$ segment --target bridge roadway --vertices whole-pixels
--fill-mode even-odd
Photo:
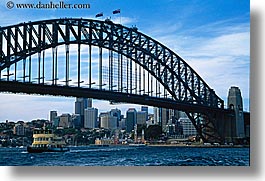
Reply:
[[[178,110],[183,111],[207,113],[207,112],[212,111],[225,114],[233,114],[234,112],[233,110],[216,108],[205,106],[193,104],[185,104],[182,102],[178,102],[174,100],[170,99],[166,99],[153,97],[146,95],[139,95],[119,92],[115,92],[102,89],[103,90],[77,87],[65,86],[51,85],[41,84],[25,83],[13,81],[0,81],[0,92],[24,93],[28,94],[51,95],[56,96],[79,97],[86,97],[104,100],[120,102],[137,104],[146,105],[157,107],[158,105],[165,108]]]

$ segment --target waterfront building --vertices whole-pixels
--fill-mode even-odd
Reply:
[[[54,118],[57,117],[57,111],[50,111],[50,122],[52,123]]]
[[[99,139],[98,137],[95,141],[95,145],[109,145],[114,144],[114,140],[113,139],[105,138],[104,138]]]
[[[85,108],[84,117],[84,128],[97,128],[97,124],[98,110],[97,108],[87,108],[86,110]]]
[[[112,129],[116,129],[117,127],[117,117],[113,116],[109,114],[105,114],[107,115],[101,116],[100,121],[101,128]]]
[[[139,124],[143,125],[147,123],[146,122],[147,112],[145,111],[138,111],[136,115],[136,123]]]
[[[197,135],[197,131],[193,124],[190,120],[191,119],[185,118],[180,118],[178,121],[180,124],[183,130],[183,135],[186,137],[193,136]]]
[[[129,108],[127,112],[126,113],[126,124],[125,122],[126,126],[126,132],[131,132],[134,128],[134,126],[136,122],[136,113],[137,113],[135,109],[136,108]]]

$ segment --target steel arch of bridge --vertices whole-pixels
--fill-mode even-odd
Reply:
[[[115,91],[112,90],[112,80],[110,80],[111,88],[107,91],[103,90],[102,75],[102,67],[99,71],[99,84],[98,91],[101,91],[103,96],[112,95],[114,101],[124,101],[134,103],[141,103],[141,101],[129,100],[133,98],[140,99],[144,97],[147,104],[159,107],[161,105],[164,107],[173,108],[176,104],[179,109],[185,111],[193,123],[203,139],[206,140],[206,135],[211,137],[218,138],[222,137],[222,133],[218,133],[215,117],[217,112],[218,114],[224,110],[224,103],[197,73],[179,56],[171,50],[157,41],[133,28],[126,27],[119,24],[115,24],[109,20],[102,21],[87,19],[56,19],[23,23],[12,26],[0,27],[0,67],[1,73],[6,70],[5,81],[1,78],[4,76],[0,74],[2,86],[0,91],[11,91],[16,92],[16,90],[11,90],[14,83],[17,88],[20,87],[17,92],[24,90],[29,93],[43,93],[38,91],[34,84],[25,81],[26,73],[24,65],[24,82],[9,81],[13,75],[10,71],[10,67],[17,64],[21,60],[25,61],[29,57],[35,54],[39,54],[39,62],[41,52],[46,50],[52,48],[53,52],[53,74],[51,86],[44,85],[44,72],[41,78],[39,66],[38,84],[43,86],[47,90],[53,90],[58,89],[57,80],[58,80],[55,69],[59,67],[54,60],[57,55],[57,47],[61,45],[66,45],[66,60],[65,83],[63,87],[66,95],[76,96],[75,91],[84,91],[81,86],[80,69],[81,64],[80,55],[80,45],[83,44],[90,46],[90,55],[91,53],[91,46],[99,47],[100,66],[102,66],[102,48],[107,49],[111,52],[115,52],[121,55],[120,58],[125,57],[133,61],[152,75],[164,88],[171,96],[171,98],[157,96],[151,96],[151,94],[132,94],[132,87],[125,92],[122,89],[122,85]],[[69,87],[69,55],[69,44],[78,44],[78,72],[77,85],[75,88]],[[203,118],[207,117],[202,129],[198,122],[199,117]],[[93,97],[105,99],[99,96],[95,96],[91,87],[92,81],[89,80],[90,87],[88,89]],[[122,96],[124,99],[115,98],[114,94]],[[32,87],[33,92],[29,90],[25,87]],[[52,94],[57,95],[55,90]]]

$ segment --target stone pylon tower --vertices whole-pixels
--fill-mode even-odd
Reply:
[[[235,132],[236,133],[232,134],[238,138],[243,138],[245,137],[244,124],[243,104],[242,99],[241,92],[239,88],[234,86],[229,89],[228,98],[228,106],[229,108],[234,110],[235,112],[235,120],[234,118],[235,124]]]

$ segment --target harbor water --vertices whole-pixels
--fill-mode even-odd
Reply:
[[[0,148],[0,166],[250,166],[250,148],[206,148],[184,147],[135,147],[123,146],[95,147],[87,146],[85,147],[71,147],[69,152],[61,153],[28,153],[25,148]]]

